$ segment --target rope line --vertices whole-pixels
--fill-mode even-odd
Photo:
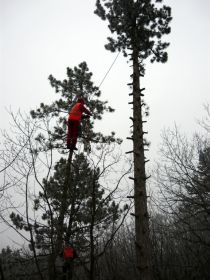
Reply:
[[[118,53],[111,65],[105,75],[98,87],[99,88],[100,88],[106,78],[108,74],[112,68],[118,57],[120,53],[119,51]]]

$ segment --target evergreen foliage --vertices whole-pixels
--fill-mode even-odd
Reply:
[[[67,194],[67,210],[65,214],[64,231],[64,240],[68,242],[70,241],[81,251],[88,253],[87,249],[90,241],[89,232],[92,219],[94,215],[94,224],[92,225],[94,229],[94,239],[99,241],[103,237],[104,233],[108,232],[110,225],[114,224],[118,221],[121,211],[118,204],[113,201],[111,196],[106,198],[105,191],[99,182],[101,170],[98,168],[94,170],[90,166],[85,156],[81,153],[74,158],[72,165],[71,184]],[[51,225],[51,219],[49,211],[45,211],[42,216],[43,220],[47,221],[46,226],[42,227],[36,229],[37,248],[49,248],[51,245],[49,240],[53,237],[50,236],[49,226],[54,226],[54,234],[53,239],[56,240],[57,226],[57,217],[59,216],[62,198],[63,186],[65,179],[67,161],[62,157],[55,165],[55,171],[52,177],[47,182],[44,178],[43,182],[44,188],[51,205],[53,213],[53,225]],[[45,204],[47,203],[46,196],[43,192],[39,192],[39,197],[34,201],[36,210],[43,209]],[[93,214],[93,206],[95,210]]]
[[[132,88],[132,92],[128,94],[134,99],[128,103],[133,105],[133,114],[131,118],[133,122],[133,126],[132,137],[128,138],[133,141],[133,149],[134,173],[134,203],[135,211],[134,215],[135,219],[135,239],[136,261],[136,279],[148,280],[152,280],[152,270],[151,251],[149,229],[149,217],[147,207],[147,200],[146,181],[149,177],[146,175],[145,164],[148,160],[145,160],[144,147],[145,142],[143,135],[146,133],[143,128],[143,109],[147,105],[142,98],[144,89],[140,87],[140,76],[144,76],[145,72],[145,67],[143,63],[149,56],[151,62],[157,61],[163,63],[167,61],[167,53],[165,50],[169,44],[163,41],[163,36],[170,33],[170,29],[169,24],[171,20],[171,8],[160,4],[161,0],[96,0],[96,8],[95,13],[103,20],[107,20],[109,28],[113,36],[108,38],[108,43],[104,47],[112,52],[121,51],[124,56],[131,55],[130,60],[132,64],[132,82],[128,84]],[[145,114],[148,115],[147,108]]]
[[[109,106],[107,101],[100,101],[101,92],[97,86],[96,87],[92,81],[92,73],[90,72],[86,62],[83,62],[76,66],[72,69],[68,67],[66,73],[68,78],[61,81],[50,75],[49,80],[51,85],[54,89],[56,94],[60,96],[50,105],[41,103],[39,108],[31,111],[31,116],[35,119],[45,119],[49,120],[54,124],[50,128],[50,141],[47,141],[47,136],[43,133],[38,134],[36,139],[40,144],[40,150],[43,145],[48,149],[55,148],[59,148],[63,149],[66,145],[66,140],[67,117],[71,108],[75,103],[79,97],[83,97],[88,108],[89,108],[93,115],[90,122],[90,130],[89,137],[95,142],[111,142],[115,141],[114,136],[114,132],[109,136],[104,136],[99,132],[97,133],[93,132],[94,120],[102,120],[102,115],[106,112],[114,112],[114,109]],[[86,119],[83,122],[83,127],[86,127]],[[120,142],[120,139],[115,139],[119,142]]]
[[[32,123],[29,117],[26,122],[29,127],[24,135],[27,139],[27,144],[21,153],[19,161],[23,174],[23,183],[25,191],[25,214],[21,214],[14,210],[10,215],[10,219],[17,232],[25,231],[25,239],[29,244],[29,248],[34,258],[38,273],[42,280],[45,274],[43,269],[49,266],[48,279],[56,279],[56,263],[58,256],[62,251],[63,241],[72,243],[77,250],[80,257],[80,261],[90,275],[94,275],[95,263],[102,254],[108,244],[113,238],[123,211],[113,197],[114,191],[105,191],[101,179],[102,174],[108,172],[109,168],[113,163],[106,161],[110,154],[114,157],[113,151],[115,144],[120,144],[122,140],[115,138],[114,132],[107,136],[93,130],[94,120],[101,120],[104,113],[115,111],[104,101],[99,100],[101,93],[91,80],[92,75],[85,62],[72,69],[67,68],[67,74],[68,80],[60,81],[50,75],[49,79],[51,85],[59,97],[52,104],[48,105],[41,103],[39,108],[31,111]],[[91,142],[95,143],[96,151],[93,147],[93,156],[88,157],[84,153],[75,154],[67,159],[64,156],[60,157],[58,151],[62,154],[66,154],[65,146],[67,114],[78,98],[83,97],[87,106],[93,114],[91,122]],[[31,194],[29,190],[31,186],[31,176],[39,187],[39,192],[34,192],[33,215],[30,208]],[[40,262],[40,254],[44,256],[44,268]],[[100,242],[101,248],[95,248]],[[19,121],[15,120],[19,129]],[[45,176],[40,175],[45,170]],[[113,159],[114,165],[118,160]],[[29,155],[26,162],[25,155]],[[125,206],[124,211],[128,211]],[[46,165],[44,159],[46,157]]]
[[[103,20],[108,20],[109,24],[108,26],[111,32],[116,34],[116,38],[113,36],[108,38],[108,44],[105,45],[106,49],[114,52],[118,50],[123,52],[124,56],[128,56],[128,51],[135,48],[138,49],[139,57],[141,61],[151,56],[151,62],[157,61],[158,62],[166,62],[168,57],[165,49],[168,47],[169,43],[160,41],[164,35],[169,34],[171,30],[169,26],[171,19],[171,8],[165,5],[161,6],[160,4],[163,0],[157,0],[155,1],[149,0],[97,0],[95,13]]]

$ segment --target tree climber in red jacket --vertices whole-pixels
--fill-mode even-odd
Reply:
[[[77,150],[76,146],[78,135],[78,131],[80,123],[83,117],[83,114],[84,112],[87,116],[88,117],[92,115],[88,109],[84,106],[84,100],[83,98],[79,98],[77,102],[72,108],[70,111],[68,119],[68,123],[67,142],[67,148],[71,150]]]
[[[63,255],[64,259],[63,270],[63,280],[67,280],[65,279],[71,280],[73,277],[74,263],[74,259],[78,257],[76,250],[74,249],[72,245],[68,244],[67,243],[64,247]]]

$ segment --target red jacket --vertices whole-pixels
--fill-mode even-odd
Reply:
[[[90,111],[86,108],[85,107],[82,103],[77,102],[72,108],[69,114],[69,115],[68,119],[71,120],[76,120],[81,121],[82,116],[83,112],[84,112],[89,115],[91,115]]]
[[[77,256],[76,252],[74,248],[70,246],[65,246],[64,249],[63,253],[63,257],[66,259],[73,259],[77,257]]]

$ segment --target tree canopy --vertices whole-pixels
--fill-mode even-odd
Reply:
[[[113,36],[108,38],[108,43],[104,46],[109,50],[113,52],[118,51],[122,51],[125,56],[127,56],[130,49],[136,48],[139,52],[139,58],[143,60],[151,56],[151,61],[163,62],[167,62],[167,52],[164,50],[168,47],[169,43],[160,41],[163,36],[170,33],[171,29],[169,25],[172,18],[171,15],[171,8],[165,5],[160,6],[161,0],[157,0],[155,1],[149,0],[97,0],[95,13],[103,20],[108,20],[109,24],[108,26]],[[116,34],[116,37],[113,35]]]

